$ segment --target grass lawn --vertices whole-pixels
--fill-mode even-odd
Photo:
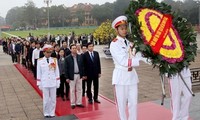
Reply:
[[[80,28],[76,27],[78,28],[54,28],[49,30],[50,34],[56,35],[59,34],[65,34],[69,35],[70,32],[74,31],[76,35],[85,34],[93,33],[96,28],[96,27]],[[46,29],[41,29],[37,30],[23,31],[7,31],[5,32],[16,36],[27,37],[29,34],[30,33],[34,36],[46,35],[48,34],[48,30]],[[10,35],[8,35],[3,32],[2,33],[2,37],[7,37]]]

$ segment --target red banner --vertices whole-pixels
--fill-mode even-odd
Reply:
[[[132,64],[132,59],[129,58],[128,61],[128,71],[132,71],[132,66],[131,68]]]
[[[160,23],[159,24],[156,30],[153,34],[149,42],[149,44],[151,47],[154,53],[157,54],[159,53],[160,49],[162,46],[164,42],[164,41],[166,38],[168,34],[172,24],[172,19],[170,15],[163,15],[163,16]]]

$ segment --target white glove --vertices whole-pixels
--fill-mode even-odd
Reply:
[[[37,81],[37,86],[40,86],[41,85],[41,81]]]
[[[135,57],[133,57],[132,60],[132,66],[134,67],[138,67],[139,65],[139,59]]]
[[[141,61],[142,61],[149,65],[153,65],[151,64],[151,60],[143,57],[141,52],[137,52],[136,54],[136,58],[137,58]]]
[[[60,86],[60,80],[57,80],[56,84],[56,88],[59,88]]]
[[[151,60],[146,58],[142,57],[140,60],[144,62],[149,65],[153,65],[152,64]]]
[[[41,91],[43,90],[43,89],[42,85],[40,85],[38,86]]]

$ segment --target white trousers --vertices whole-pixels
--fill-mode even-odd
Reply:
[[[43,90],[43,110],[44,116],[55,116],[56,101],[56,87],[44,87]]]
[[[70,99],[71,105],[78,105],[82,104],[82,79],[80,79],[80,75],[79,74],[75,74],[74,76],[74,80],[71,80],[69,84],[70,86]]]
[[[176,75],[169,79],[170,88],[171,100],[171,110],[173,115],[172,120],[188,120],[189,118],[189,108],[192,96],[191,94],[188,90],[180,77]],[[192,86],[190,77],[184,77],[184,80],[191,91],[191,88]]]
[[[137,120],[137,108],[138,92],[138,88],[137,84],[133,85],[115,85],[115,91],[116,103],[118,111],[118,113],[120,120]],[[126,107],[128,104],[128,116],[127,118],[126,111]]]

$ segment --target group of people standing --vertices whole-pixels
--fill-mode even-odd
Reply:
[[[63,43],[63,47],[55,54],[59,56],[55,58],[51,56],[53,52],[53,45],[44,45],[43,49],[44,57],[37,60],[37,84],[43,92],[43,101],[44,117],[55,117],[56,89],[57,87],[57,96],[60,92],[63,100],[65,100],[64,95],[64,84],[67,90],[65,91],[66,95],[66,99],[70,99],[71,108],[75,110],[75,107],[79,107],[83,108],[85,107],[82,103],[82,96],[85,96],[85,81],[87,84],[87,95],[89,104],[93,104],[93,102],[100,103],[98,99],[99,79],[101,75],[101,69],[100,58],[98,52],[94,51],[94,44],[89,42],[86,46],[82,46],[84,53],[82,51],[79,44],[71,44],[69,48],[65,45],[66,40]],[[91,88],[92,82],[94,89],[94,95],[92,95]],[[70,91],[70,98],[68,95],[68,91]],[[82,83],[84,83],[84,87],[82,87]]]
[[[22,61],[22,64],[33,73],[34,76],[37,81],[37,84],[40,90],[42,90],[43,96],[43,113],[46,118],[50,118],[55,116],[56,97],[61,97],[63,101],[70,100],[71,109],[75,109],[77,107],[83,108],[85,107],[82,103],[82,97],[87,95],[89,104],[100,103],[98,98],[99,88],[99,77],[101,77],[101,67],[100,58],[98,52],[94,50],[94,43],[90,42],[86,44],[82,45],[79,43],[72,43],[69,47],[67,41],[62,41],[61,44],[56,44],[56,41],[45,41],[44,43],[37,40],[33,40],[29,41],[28,40],[13,37],[9,38],[11,42],[10,46],[14,46],[12,50],[15,50],[16,43],[20,45],[19,55],[22,55],[19,57]],[[92,83],[93,85],[94,93],[92,93]],[[21,63],[20,61],[17,63]]]

